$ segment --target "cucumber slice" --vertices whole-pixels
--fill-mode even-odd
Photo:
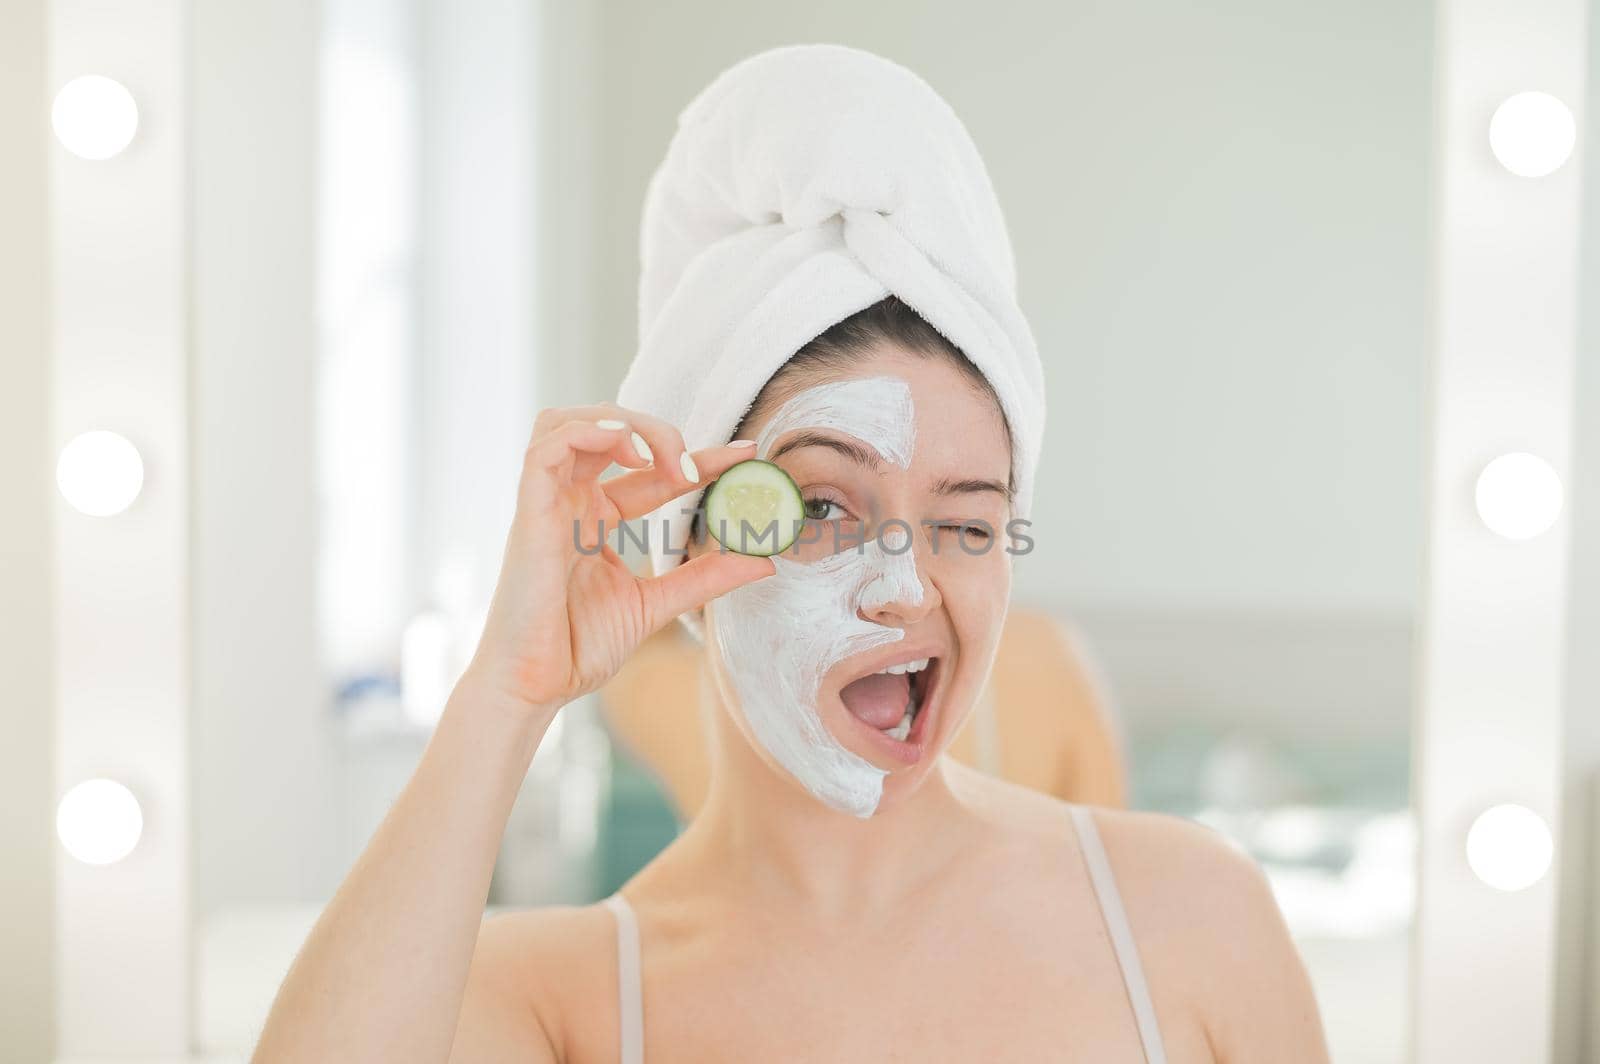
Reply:
[[[791,477],[779,466],[763,459],[749,459],[730,467],[708,487],[704,503],[704,515],[711,534],[728,550],[747,555],[766,556],[783,553],[798,536],[806,518],[800,490]]]

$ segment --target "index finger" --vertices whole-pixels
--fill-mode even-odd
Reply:
[[[713,480],[734,465],[756,456],[756,449],[752,442],[737,446],[730,444],[689,452],[701,473],[700,482],[688,485],[655,467],[636,470],[600,482],[599,486],[616,507],[624,520],[645,515],[675,498],[708,487]]]

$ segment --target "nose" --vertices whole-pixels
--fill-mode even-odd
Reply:
[[[862,590],[858,614],[862,619],[886,626],[909,627],[942,605],[942,598],[935,582],[930,578],[917,544],[899,525],[892,525],[882,531],[879,541],[873,545],[877,548],[876,572]]]

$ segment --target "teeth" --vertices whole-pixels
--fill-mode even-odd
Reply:
[[[929,657],[915,661],[893,665],[881,670],[876,674],[901,674],[918,672],[926,668],[930,661]]]
[[[917,703],[914,695],[908,701],[902,717],[898,723],[889,729],[884,729],[884,734],[901,741],[906,739],[912,726],[917,710]]]
[[[886,729],[884,733],[897,740],[903,741],[907,738],[912,724],[913,712],[908,704],[906,712],[898,723],[890,729]]]

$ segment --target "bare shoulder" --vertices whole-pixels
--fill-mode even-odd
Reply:
[[[1086,806],[1114,868],[1119,888],[1125,893],[1138,893],[1152,900],[1181,902],[1192,920],[1193,910],[1200,905],[1218,916],[1229,915],[1262,919],[1279,915],[1267,878],[1258,863],[1239,845],[1215,829],[1188,818],[1166,813]]]
[[[614,944],[614,918],[600,903],[584,905],[550,905],[519,909],[502,909],[484,918],[480,947],[488,946],[490,952],[503,954],[507,963],[527,965],[545,957],[563,955],[592,956],[597,946],[603,944],[608,948]]]
[[[1106,852],[1149,978],[1179,992],[1195,1011],[1218,1059],[1325,1061],[1328,1055],[1311,983],[1263,868],[1241,846],[1208,825],[1170,814],[1095,807],[1089,810]]]
[[[555,905],[495,912],[483,920],[472,962],[452,1060],[560,1061],[588,1057],[586,1042],[596,1030],[615,1029],[615,927],[613,917],[599,904],[580,906]]]
[[[1074,809],[1086,812],[1106,854],[1162,1027],[1170,1032],[1193,1031],[1195,1051],[1227,1063],[1290,1060],[1315,1064],[1329,1059],[1311,983],[1263,869],[1241,846],[1208,825],[1170,814],[1075,804],[952,764],[949,777],[968,806],[990,823],[998,835],[1046,851],[1050,841],[1075,835]]]
[[[1272,900],[1267,882],[1255,860],[1225,836],[1204,824],[1169,814],[1077,804],[952,761],[947,764],[947,778],[963,802],[999,833],[1032,839],[1069,837],[1072,809],[1088,810],[1115,870],[1119,887],[1125,892],[1138,888],[1162,896],[1183,896],[1192,905],[1196,889],[1215,890],[1220,904],[1233,904],[1241,887],[1258,903]]]
[[[1279,913],[1263,872],[1250,856],[1220,832],[1192,820],[1169,814],[1078,804],[1008,781],[983,774],[963,765],[951,765],[951,779],[967,803],[1003,833],[1035,839],[1069,837],[1072,810],[1076,807],[1090,812],[1121,892],[1159,903],[1181,903],[1176,910],[1190,917],[1196,904],[1205,904],[1220,916],[1232,908],[1253,912],[1258,920]]]

